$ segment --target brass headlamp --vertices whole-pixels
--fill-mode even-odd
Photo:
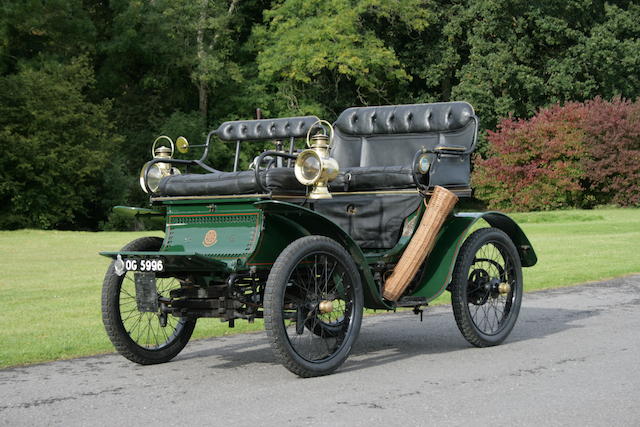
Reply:
[[[143,190],[147,193],[157,191],[161,179],[167,176],[180,174],[180,171],[167,162],[156,162],[150,161],[145,164],[142,169],[140,175],[140,184]],[[170,137],[164,135],[157,138],[154,142],[151,150],[154,160],[161,159],[171,159],[174,152],[174,144]],[[168,141],[170,145],[170,148],[165,145],[161,145],[156,148],[159,142],[164,140]]]
[[[329,156],[329,151],[333,134],[333,128],[329,122],[321,120],[311,126],[307,134],[307,144],[310,148],[300,153],[297,157],[295,164],[295,176],[300,183],[307,186],[314,186],[309,194],[309,199],[327,199],[332,197],[328,189],[328,184],[331,180],[335,179],[339,172],[339,166],[336,160]],[[317,133],[312,137],[310,136],[312,129],[320,127],[321,131]],[[327,125],[331,132],[331,136],[327,135],[326,130],[323,125]]]

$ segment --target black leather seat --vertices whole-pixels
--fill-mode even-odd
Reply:
[[[478,122],[472,107],[466,102],[382,106],[368,107],[353,107],[342,112],[334,124],[335,131],[331,154],[338,162],[341,171],[338,177],[328,185],[331,192],[388,190],[413,188],[412,162],[416,152],[421,149],[435,150],[439,147],[454,148],[454,153],[432,154],[429,175],[429,186],[440,185],[451,188],[469,188],[470,158],[475,144]],[[272,168],[260,174],[260,185],[256,182],[255,171],[224,172],[166,177],[161,182],[157,194],[167,196],[210,195],[222,195],[263,193],[265,189],[276,194],[305,194],[306,188],[295,179],[293,168]],[[215,133],[223,141],[240,141],[297,138],[305,136],[310,126],[318,119],[314,116],[278,119],[224,122]]]
[[[204,174],[195,174],[175,175],[167,177],[161,180],[158,190],[156,194],[162,196],[194,196],[217,195],[247,194],[261,192],[257,184],[254,171],[227,172],[219,172]],[[264,173],[260,176],[264,180]]]
[[[330,192],[365,191],[403,189],[415,187],[411,168],[407,166],[383,166],[381,167],[352,167],[341,170],[338,176],[329,185]],[[304,194],[307,188],[298,182],[292,168],[277,168],[266,171],[265,183],[266,187],[275,194]]]
[[[409,168],[417,151],[423,148],[433,151],[439,147],[453,147],[458,154],[431,155],[431,167],[429,173],[429,186],[439,185],[447,187],[468,187],[470,174],[470,158],[475,144],[478,122],[472,106],[465,102],[449,102],[445,103],[357,107],[349,108],[342,112],[334,124],[335,132],[331,155],[337,160],[342,171],[357,167],[372,171],[371,180],[375,179],[376,167],[398,167]],[[368,179],[366,170],[360,180]]]
[[[220,171],[204,174],[190,174],[169,176],[162,179],[155,194],[159,196],[190,196],[223,195],[263,193],[266,181],[265,174],[261,172],[260,177],[262,186],[258,185],[254,171],[248,171],[226,172]],[[236,121],[223,122],[213,133],[222,141],[240,142],[251,141],[278,140],[288,141],[305,136],[312,125],[319,120],[316,116],[302,116],[285,118]]]

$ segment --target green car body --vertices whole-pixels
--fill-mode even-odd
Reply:
[[[246,272],[250,269],[269,270],[282,250],[299,237],[311,235],[323,235],[335,240],[347,249],[358,266],[364,287],[365,307],[372,309],[394,309],[397,304],[383,299],[371,267],[379,262],[390,263],[397,262],[409,242],[424,211],[422,207],[405,219],[406,225],[398,242],[393,248],[382,251],[364,252],[345,231],[321,214],[299,205],[282,201],[240,197],[235,199],[214,197],[205,199],[170,200],[164,201],[154,209],[127,207],[115,207],[121,211],[134,215],[159,217],[165,222],[165,238],[160,252],[104,252],[100,254],[113,258],[117,256],[160,257],[165,260],[166,272],[196,271],[212,280],[223,280],[232,273]],[[476,223],[482,219],[492,226],[502,230],[509,235],[518,249],[522,266],[529,267],[536,264],[537,256],[525,234],[513,219],[500,212],[466,212],[453,214],[448,217],[438,235],[435,246],[428,259],[420,280],[408,296],[416,297],[414,301],[426,304],[441,295],[449,284],[456,257],[464,239]],[[212,229],[216,235],[216,242],[208,246],[204,238]]]

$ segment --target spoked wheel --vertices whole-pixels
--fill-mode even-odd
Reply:
[[[145,365],[167,362],[177,355],[187,344],[197,321],[174,317],[161,311],[155,312],[140,312],[136,301],[135,272],[126,272],[121,276],[117,275],[112,261],[105,276],[102,294],[102,309],[103,321],[107,334],[118,352],[131,361]],[[156,251],[160,249],[162,239],[154,237],[148,237],[131,241],[122,251]],[[163,300],[168,299],[170,291],[180,287],[180,281],[174,277],[158,278],[156,282],[159,306],[162,306]]]
[[[362,288],[357,268],[349,253],[335,241],[323,236],[307,236],[294,241],[278,257],[269,275],[264,296],[265,327],[277,358],[286,368],[302,377],[309,377],[325,375],[337,369],[347,358],[359,332],[362,318],[363,302]]]
[[[509,237],[501,230],[494,228],[483,228],[472,233],[463,244],[457,259],[452,280],[452,303],[454,314],[458,327],[467,341],[476,346],[483,347],[500,344],[509,334],[513,328],[518,316],[523,292],[521,262],[515,246]]]

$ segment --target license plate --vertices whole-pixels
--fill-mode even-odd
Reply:
[[[115,272],[121,276],[127,271],[146,272],[152,273],[164,271],[164,264],[162,259],[156,258],[123,258],[119,254],[114,264]]]
[[[127,258],[123,259],[124,265],[124,269],[127,271],[154,272],[162,272],[164,269],[163,261],[160,259],[146,259]]]

